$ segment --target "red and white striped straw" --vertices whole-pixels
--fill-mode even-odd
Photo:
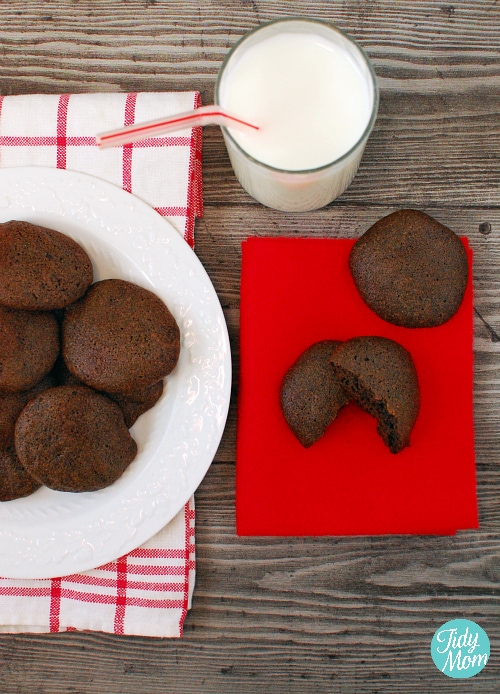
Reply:
[[[258,130],[259,126],[250,123],[228,112],[219,106],[208,105],[191,111],[140,124],[136,124],[105,132],[96,136],[97,144],[102,148],[127,144],[153,136],[157,136],[195,126],[218,125],[243,130],[251,129]]]

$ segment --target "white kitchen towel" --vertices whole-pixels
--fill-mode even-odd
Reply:
[[[170,222],[193,248],[195,219],[203,214],[201,156],[202,128],[191,128],[167,137],[154,137],[122,147],[100,150],[96,144],[95,134],[125,125],[142,122],[193,109],[201,105],[199,92],[147,93],[114,93],[0,96],[0,167],[37,166],[51,167],[87,173],[105,179],[142,199]],[[193,497],[170,523],[141,547],[118,559],[94,570],[61,578],[30,580],[0,579],[0,632],[50,632],[92,630],[118,634],[169,637],[181,636],[185,617],[190,607],[195,580],[195,519]]]

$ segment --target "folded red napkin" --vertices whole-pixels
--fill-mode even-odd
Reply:
[[[353,240],[268,238],[249,238],[242,246],[240,356],[240,387],[237,442],[236,507],[237,533],[244,535],[453,534],[457,529],[478,528],[473,427],[473,348],[472,279],[468,285],[464,301],[456,315],[441,327],[429,329],[408,329],[394,326],[377,317],[363,302],[349,273],[348,258]],[[305,450],[288,428],[280,409],[279,392],[283,375],[300,354],[314,342],[327,339],[344,340],[357,335],[380,335],[396,340],[411,352],[417,369],[421,393],[421,410],[411,437],[411,445],[396,455],[390,453],[376,432],[376,421],[352,403],[345,407],[320,440]],[[468,254],[472,278],[472,252],[464,239]]]
[[[144,200],[171,222],[188,243],[193,247],[195,218],[202,215],[201,128],[188,129],[168,137],[156,137],[122,147],[99,150],[94,136],[100,132],[189,110],[201,105],[198,92],[179,93],[139,93],[0,96],[0,167],[42,166],[83,172],[105,179]],[[52,580],[22,580],[0,579],[0,632],[53,632],[73,630],[93,630],[122,634],[153,636],[180,636],[193,593],[195,578],[194,497],[160,533],[143,546],[96,570]]]

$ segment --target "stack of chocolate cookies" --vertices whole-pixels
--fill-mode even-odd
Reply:
[[[0,500],[7,501],[31,494],[42,485],[61,491],[78,492],[100,490],[116,481],[136,456],[137,446],[129,430],[139,416],[156,404],[163,391],[163,380],[176,366],[180,350],[179,328],[169,309],[154,293],[130,282],[114,279],[94,282],[92,262],[85,250],[67,235],[26,222],[12,221],[0,225],[0,469],[1,473]]]

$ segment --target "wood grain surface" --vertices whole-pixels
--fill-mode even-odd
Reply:
[[[291,215],[264,208],[247,196],[233,176],[219,130],[205,130],[203,154],[205,213],[196,228],[196,249],[219,294],[229,328],[234,364],[234,387],[227,427],[216,458],[196,495],[197,584],[181,640],[148,639],[91,633],[0,635],[0,693],[226,693],[430,694],[438,691],[500,693],[500,2],[496,0],[395,2],[391,0],[223,0],[158,0],[37,1],[0,3],[0,94],[199,89],[204,103],[211,103],[217,70],[229,47],[246,31],[264,21],[282,16],[307,15],[332,21],[358,39],[373,60],[381,88],[380,113],[356,179],[340,199],[320,211]],[[474,249],[475,333],[475,380],[474,393],[480,529],[448,537],[238,538],[235,534],[234,511],[235,444],[237,419],[240,243],[249,235],[356,237],[382,215],[404,206],[421,208],[469,239]],[[489,634],[492,650],[489,665],[471,680],[454,680],[441,675],[430,659],[430,641],[437,626],[460,616],[478,622]]]

